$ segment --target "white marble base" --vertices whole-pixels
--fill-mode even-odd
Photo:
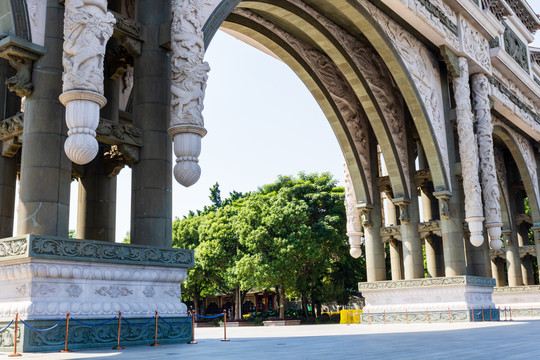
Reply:
[[[3,261],[0,270],[0,321],[12,319],[17,312],[24,319],[36,320],[59,319],[69,312],[70,316],[80,319],[90,319],[111,318],[120,311],[127,317],[150,317],[157,309],[161,316],[177,317],[187,315],[187,308],[181,301],[180,283],[186,279],[188,269],[182,268],[81,261],[72,261],[26,258]]]
[[[505,287],[498,287],[494,289],[493,298],[495,305],[501,309],[507,308],[508,309],[517,310],[517,309],[530,311],[531,309],[536,310],[540,309],[540,285],[535,285],[533,286]]]
[[[366,305],[363,310],[370,313],[413,312],[438,311],[478,309],[496,309],[492,299],[493,288],[495,284],[495,279],[466,276],[418,279],[412,280],[384,281],[359,284],[359,289],[366,301]]]

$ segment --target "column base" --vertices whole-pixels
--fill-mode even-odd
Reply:
[[[181,301],[180,283],[186,279],[188,268],[193,266],[193,253],[189,250],[160,248],[86,240],[36,235],[29,235],[22,237],[0,239],[0,323],[1,330],[17,315],[30,326],[39,330],[51,328],[70,313],[68,349],[116,346],[118,326],[118,320],[106,321],[117,316],[119,312],[133,324],[143,324],[150,320],[145,326],[133,326],[122,320],[121,345],[153,343],[155,331],[154,319],[155,311],[172,324],[182,323],[187,317],[187,308]],[[42,332],[30,329],[19,321],[18,351],[54,351],[64,349],[66,322],[48,331]],[[187,342],[191,336],[191,321],[176,328],[158,320],[158,337],[161,342]],[[0,335],[0,350],[13,352],[14,324]],[[78,323],[74,319],[90,324],[102,324],[94,326]]]
[[[506,309],[507,313],[511,308],[512,315],[512,319],[540,318],[540,285],[533,285],[529,286],[505,287],[497,287],[494,289],[493,298],[495,305],[503,311]],[[509,312],[506,316],[509,317]]]
[[[470,276],[455,276],[457,277],[431,278],[409,280],[387,281],[364,283],[359,283],[359,289],[366,301],[366,305],[363,310],[362,317],[362,323],[375,323],[392,322],[396,323],[417,322],[437,322],[482,321],[482,314],[484,321],[499,321],[499,314],[492,300],[493,288],[495,284],[495,279]]]

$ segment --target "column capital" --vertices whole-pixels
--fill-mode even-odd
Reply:
[[[358,203],[356,207],[360,212],[362,217],[363,217],[362,225],[366,228],[372,228],[373,226],[371,218],[371,213],[373,209],[373,206],[365,203]]]
[[[408,207],[411,201],[410,200],[403,197],[397,197],[399,198],[395,198],[391,201],[396,205],[399,206],[400,210],[399,220],[400,220],[402,224],[406,224],[410,223],[410,217],[408,211]]]

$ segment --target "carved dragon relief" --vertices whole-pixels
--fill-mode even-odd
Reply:
[[[336,104],[341,114],[352,137],[364,171],[369,193],[373,195],[372,180],[370,171],[369,144],[369,140],[367,132],[369,128],[366,116],[353,90],[333,61],[328,56],[299,40],[286,31],[251,11],[243,8],[237,8],[232,12],[258,23],[269,29],[273,33],[277,35],[291,46],[311,67],[322,82]]]
[[[450,167],[448,155],[448,149],[444,119],[441,80],[437,62],[432,53],[418,40],[367,0],[358,0],[380,26],[394,46],[412,77],[430,121],[440,153],[441,158],[445,173],[448,186],[450,186]]]

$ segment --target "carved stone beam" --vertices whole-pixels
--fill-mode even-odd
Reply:
[[[384,194],[390,199],[394,198],[393,197],[393,193],[389,176],[382,176],[378,178],[378,184],[379,192]]]
[[[118,175],[125,165],[131,166],[139,161],[139,148],[131,145],[121,144],[123,145],[112,145],[108,150],[104,152],[104,161],[106,169],[106,173],[108,178],[112,178]]]
[[[512,230],[510,229],[502,229],[501,231],[503,238],[505,242],[506,247],[508,247],[512,246],[512,237],[511,239]],[[500,249],[495,249],[498,250]]]
[[[456,65],[455,61],[446,62],[449,68],[453,68],[457,65],[459,67],[452,72],[460,75],[454,77],[454,88],[456,107],[456,119],[459,142],[459,152],[461,160],[461,171],[463,182],[465,210],[465,221],[468,223],[470,232],[470,242],[475,246],[481,246],[484,240],[483,233],[483,220],[484,222],[481,193],[481,188],[478,174],[479,170],[478,147],[474,132],[474,119],[470,97],[469,71],[467,58],[459,57]],[[444,208],[448,208],[448,200],[443,193],[440,197],[441,209],[441,216],[443,216]],[[449,49],[445,52],[450,59]],[[450,217],[449,210],[445,217]]]
[[[66,154],[72,162],[83,165],[88,163],[96,157],[99,147],[95,137],[100,118],[100,110],[106,103],[106,99],[103,95],[103,67],[106,44],[112,34],[115,21],[114,17],[107,9],[107,0],[66,0],[65,5],[64,28],[63,61],[64,68],[63,79],[63,92],[58,99],[66,106],[66,122],[69,129],[68,134],[64,147]]]
[[[483,74],[477,73],[472,76],[473,99],[473,103],[477,125],[477,135],[479,147],[481,176],[482,182],[482,192],[484,200],[484,208],[486,220],[486,225],[490,240],[490,247],[494,249],[500,249],[502,245],[501,236],[502,219],[501,215],[499,187],[497,178],[494,154],[493,138],[492,137],[493,129],[490,100],[488,96],[489,88],[489,82],[487,77]]]
[[[522,259],[528,255],[535,256],[536,254],[535,248],[534,245],[527,245],[519,247],[519,255],[521,259]]]
[[[116,22],[114,29],[113,36],[119,40],[121,44],[134,58],[138,58],[140,56],[142,49],[143,38],[142,33],[142,27],[140,23],[134,20],[117,13],[111,11],[115,18]]]
[[[432,182],[431,173],[429,169],[422,169],[415,172],[415,184],[417,188],[421,188],[423,190],[428,185]]]
[[[119,145],[124,144],[140,148],[143,146],[142,139],[142,130],[132,126],[114,122],[101,118],[98,126],[96,130],[96,138],[99,142],[110,145]]]
[[[8,60],[10,64],[17,72],[13,77],[7,79],[6,84],[10,91],[14,92],[20,97],[29,96],[33,90],[33,86],[31,80],[33,62],[38,60],[44,53],[45,49],[16,36],[8,36],[0,41],[0,57]]]
[[[207,79],[210,68],[208,63],[204,61],[205,49],[198,1],[172,0],[171,6],[173,17],[171,27],[171,46],[172,50],[171,63],[171,122],[168,132],[173,139],[176,158],[176,164],[174,168],[174,174],[176,181],[187,187],[196,183],[201,176],[201,169],[197,162],[201,151],[201,139],[206,135],[207,131],[204,127],[202,112]]]
[[[408,211],[408,207],[410,203],[410,200],[400,197],[401,198],[396,198],[391,201],[396,205],[399,206],[400,212],[399,219],[402,224],[408,224],[410,221],[410,217]]]
[[[21,113],[4,120],[0,124],[0,141],[2,141],[2,156],[7,157],[11,157],[15,156],[17,152],[20,148],[22,144],[20,140],[22,138],[23,130],[23,114]]]
[[[427,222],[420,222],[418,225],[418,230],[421,236],[421,238],[423,238],[431,234],[432,235],[434,234],[440,237],[442,237],[441,227],[440,226],[440,222],[438,221],[431,221]]]
[[[401,234],[400,230],[398,226],[390,226],[386,227],[381,227],[380,232],[381,240],[383,243],[392,239],[401,241]]]
[[[533,223],[532,218],[530,214],[526,214],[521,213],[523,214],[517,214],[515,218],[516,222],[516,225],[520,226],[522,223],[526,223],[532,225]]]

